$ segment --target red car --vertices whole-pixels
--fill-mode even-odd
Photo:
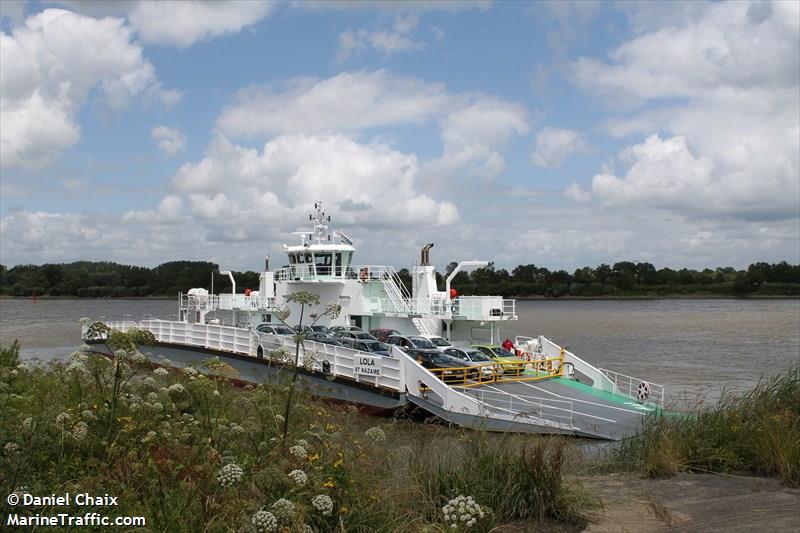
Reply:
[[[377,329],[373,329],[368,332],[381,342],[385,342],[389,336],[396,335],[402,335],[399,331],[393,329],[385,328],[381,328]]]

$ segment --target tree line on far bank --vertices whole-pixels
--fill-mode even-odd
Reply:
[[[704,270],[657,268],[650,263],[622,261],[614,264],[580,268],[571,273],[564,270],[551,270],[531,264],[518,266],[510,271],[495,268],[494,264],[468,272],[459,272],[451,284],[461,295],[492,294],[508,297],[596,297],[679,296],[800,296],[800,266],[783,262],[772,264],[761,262],[752,264],[745,270],[724,267]],[[107,297],[172,297],[193,287],[211,288],[212,275],[214,280],[214,292],[230,291],[230,283],[227,277],[218,274],[219,266],[213,262],[183,261],[168,262],[153,268],[117,264],[112,262],[93,262],[82,261],[66,264],[20,265],[9,268],[0,264],[0,295],[21,297],[40,296]],[[259,272],[234,272],[238,291],[258,288]],[[444,289],[444,279],[457,266],[454,262],[449,264],[444,273],[436,273],[440,289]],[[410,290],[412,277],[407,269],[401,269],[398,276]]]

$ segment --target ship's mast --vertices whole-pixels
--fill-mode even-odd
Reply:
[[[320,201],[314,203],[315,213],[316,214],[310,215],[310,220],[314,221],[314,228],[313,239],[315,239],[317,244],[321,244],[326,241],[331,242],[331,236],[329,230],[330,215],[326,215],[322,207],[322,202]]]

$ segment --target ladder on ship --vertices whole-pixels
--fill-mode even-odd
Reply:
[[[400,314],[408,314],[411,312],[410,299],[410,295],[397,274],[393,267],[386,267],[382,280],[384,290],[395,311]]]
[[[423,336],[430,336],[435,334],[429,328],[426,320],[420,317],[416,317],[411,319],[416,328],[419,334]]]

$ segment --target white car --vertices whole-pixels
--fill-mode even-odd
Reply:
[[[257,326],[255,330],[261,333],[279,335],[294,335],[297,333],[287,326],[276,324],[262,323]]]
[[[449,348],[453,347],[452,343],[446,339],[440,336],[432,335],[423,335],[423,337],[431,341],[434,345],[439,351],[443,352]]]

